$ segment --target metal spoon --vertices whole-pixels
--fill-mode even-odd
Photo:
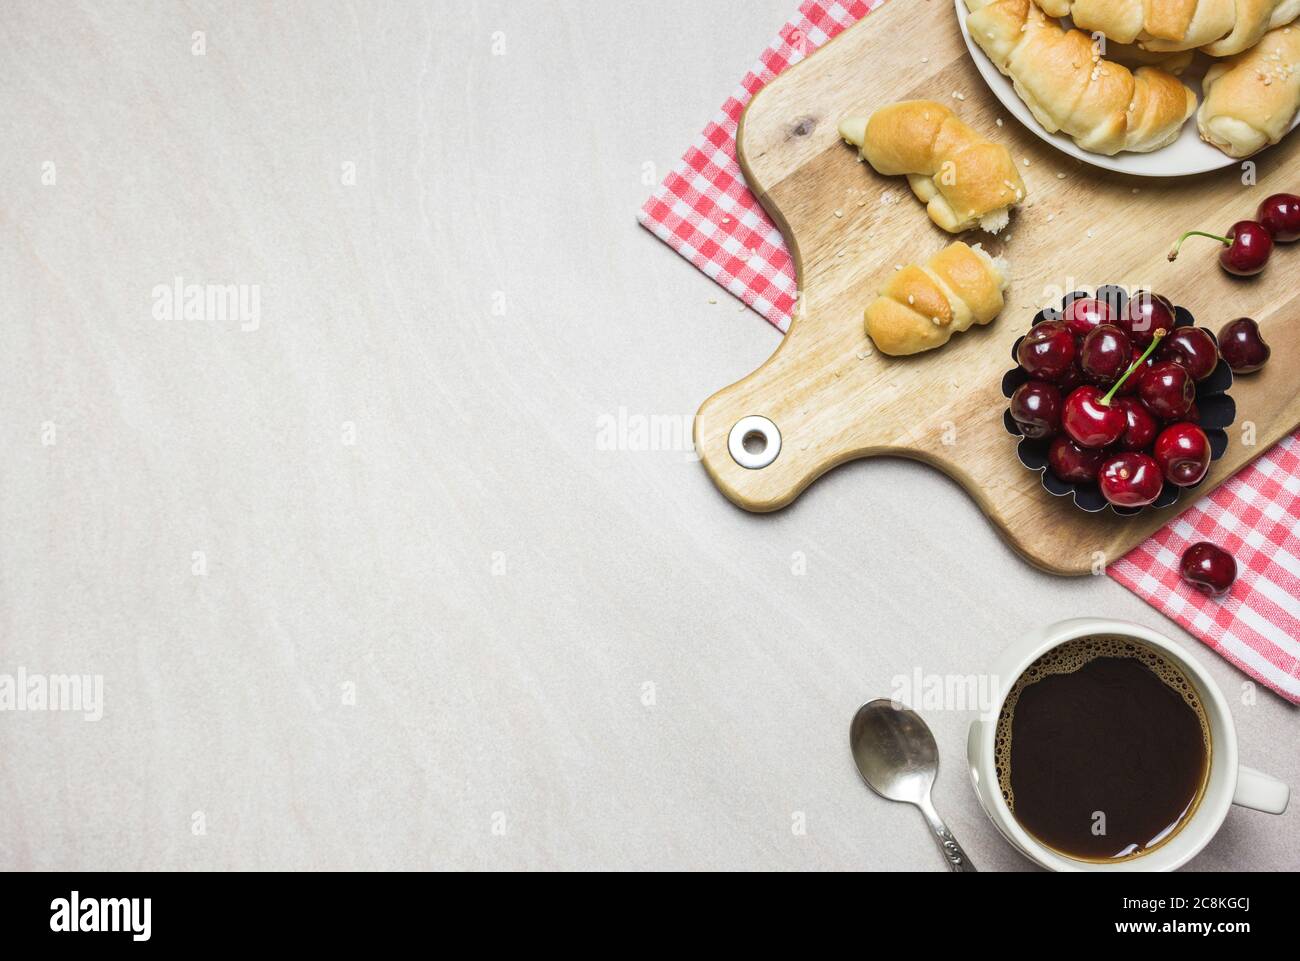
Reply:
[[[888,699],[876,699],[865,704],[855,713],[850,730],[850,745],[858,769],[864,781],[877,794],[889,800],[910,803],[920,808],[952,871],[975,872],[975,868],[934,808],[931,799],[931,789],[937,774],[938,760],[936,743],[929,728],[918,714]]]

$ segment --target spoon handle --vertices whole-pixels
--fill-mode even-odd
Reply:
[[[927,798],[925,804],[919,805],[942,852],[951,871],[956,872],[976,872],[978,871]]]

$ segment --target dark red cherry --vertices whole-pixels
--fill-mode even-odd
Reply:
[[[1273,237],[1265,226],[1255,221],[1239,221],[1228,230],[1225,237],[1203,231],[1189,231],[1183,234],[1168,255],[1170,261],[1175,260],[1184,241],[1191,236],[1205,237],[1219,242],[1222,246],[1219,259],[1224,270],[1238,276],[1252,276],[1261,272],[1267,264],[1273,248]]]
[[[1237,576],[1237,565],[1231,554],[1211,542],[1198,542],[1187,549],[1181,558],[1180,571],[1183,580],[1208,596],[1221,596],[1229,592]]]
[[[1080,365],[1084,374],[1095,382],[1108,384],[1118,380],[1129,367],[1132,359],[1132,346],[1128,336],[1118,327],[1109,323],[1097,327],[1085,337],[1079,355]]]
[[[1217,366],[1219,357],[1217,344],[1211,334],[1203,328],[1187,326],[1175,328],[1166,336],[1154,355],[1157,361],[1172,361],[1186,367],[1194,381],[1200,382],[1209,377]]]
[[[1195,399],[1195,385],[1187,369],[1176,363],[1166,361],[1155,364],[1142,373],[1138,394],[1142,401],[1151,413],[1162,420],[1171,421],[1184,417]]]
[[[1061,434],[1053,440],[1048,452],[1049,467],[1056,476],[1065,481],[1072,483],[1090,483],[1096,481],[1100,465],[1105,455],[1102,450],[1084,448],[1068,437]]]
[[[1145,450],[1151,446],[1159,432],[1160,424],[1141,402],[1136,397],[1120,396],[1112,399],[1112,405],[1122,410],[1126,417],[1127,426],[1119,441],[1120,447],[1125,450],[1134,451]]]
[[[1108,302],[1090,298],[1080,298],[1067,305],[1062,314],[1062,319],[1077,336],[1085,336],[1099,326],[1113,322],[1114,314]]]
[[[1259,370],[1268,360],[1271,355],[1271,350],[1261,336],[1258,325],[1253,319],[1243,317],[1229,322],[1219,333],[1219,351],[1234,373],[1243,374]]]
[[[1273,248],[1273,237],[1264,226],[1254,221],[1242,221],[1232,225],[1227,234],[1230,244],[1220,253],[1220,261],[1225,270],[1237,276],[1250,276],[1260,273],[1267,264]]]
[[[1025,436],[1035,440],[1054,436],[1060,429],[1061,395],[1056,387],[1044,381],[1030,380],[1018,387],[1012,396],[1010,406],[1012,416]]]
[[[1122,507],[1144,507],[1155,501],[1163,488],[1163,479],[1159,466],[1150,455],[1137,452],[1123,452],[1105,459],[1099,471],[1098,483],[1102,494],[1109,503]]]
[[[1300,196],[1287,193],[1279,193],[1266,198],[1258,208],[1256,220],[1267,229],[1275,242],[1288,243],[1300,239]]]
[[[1127,420],[1123,411],[1114,406],[1101,404],[1102,393],[1096,386],[1086,385],[1073,390],[1066,398],[1062,408],[1061,423],[1065,433],[1081,446],[1093,449],[1103,448],[1116,442],[1122,435],[1127,425]]]
[[[1075,342],[1069,327],[1062,321],[1045,321],[1036,325],[1026,334],[1017,350],[1017,359],[1022,368],[1034,378],[1052,381],[1065,374],[1075,359]]]
[[[1200,427],[1191,423],[1181,422],[1172,425],[1163,430],[1156,439],[1152,453],[1166,480],[1179,487],[1188,487],[1197,484],[1205,477],[1211,463],[1211,452],[1208,438]]]
[[[1175,310],[1173,305],[1167,298],[1149,291],[1137,291],[1130,298],[1122,315],[1115,321],[1127,334],[1135,346],[1145,348],[1154,338],[1156,330],[1171,331],[1175,325]]]

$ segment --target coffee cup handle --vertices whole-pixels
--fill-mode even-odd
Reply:
[[[1290,789],[1288,785],[1268,775],[1247,766],[1239,766],[1237,785],[1232,803],[1266,813],[1282,814],[1288,806]]]

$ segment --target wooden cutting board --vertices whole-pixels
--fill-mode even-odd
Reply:
[[[856,458],[895,454],[932,464],[959,482],[1017,552],[1042,569],[1059,574],[1089,574],[1099,556],[1114,561],[1300,424],[1300,244],[1278,247],[1266,272],[1250,280],[1233,279],[1217,268],[1217,247],[1208,241],[1188,246],[1175,264],[1164,256],[1173,240],[1185,229],[1226,230],[1273,191],[1300,191],[1300,138],[1294,137],[1254,158],[1256,185],[1245,185],[1241,166],[1193,178],[1154,180],[1104,172],[1051,149],[1006,113],[985,85],[966,51],[952,5],[944,0],[893,0],[772,82],[753,99],[740,124],[737,148],[748,184],[778,224],[796,260],[801,298],[799,313],[774,355],[754,373],[707,399],[696,416],[695,441],[704,466],[724,495],[744,509],[763,512],[783,508],[825,471]],[[1012,365],[1010,349],[1040,307],[1058,305],[1064,292],[1109,283],[1154,289],[1191,310],[1199,324],[1217,330],[1243,314],[1259,321],[1273,354],[1268,368],[1237,380],[1231,391],[1239,410],[1226,455],[1214,464],[1207,482],[1169,508],[1129,518],[1084,512],[1043,490],[1039,476],[1021,466],[1003,422],[1002,376]],[[837,135],[838,120],[897,101],[924,98],[940,101],[985,135],[1007,144],[1022,169],[1031,206],[1018,208],[1002,237],[965,236],[1012,261],[1007,308],[990,326],[959,333],[942,349],[908,358],[891,358],[873,350],[863,328],[863,310],[897,265],[923,261],[954,239],[932,224],[902,178],[879,177]],[[769,418],[781,435],[779,454],[762,470],[740,467],[727,446],[734,424],[753,415]],[[1243,444],[1243,423],[1254,424],[1254,445]]]

